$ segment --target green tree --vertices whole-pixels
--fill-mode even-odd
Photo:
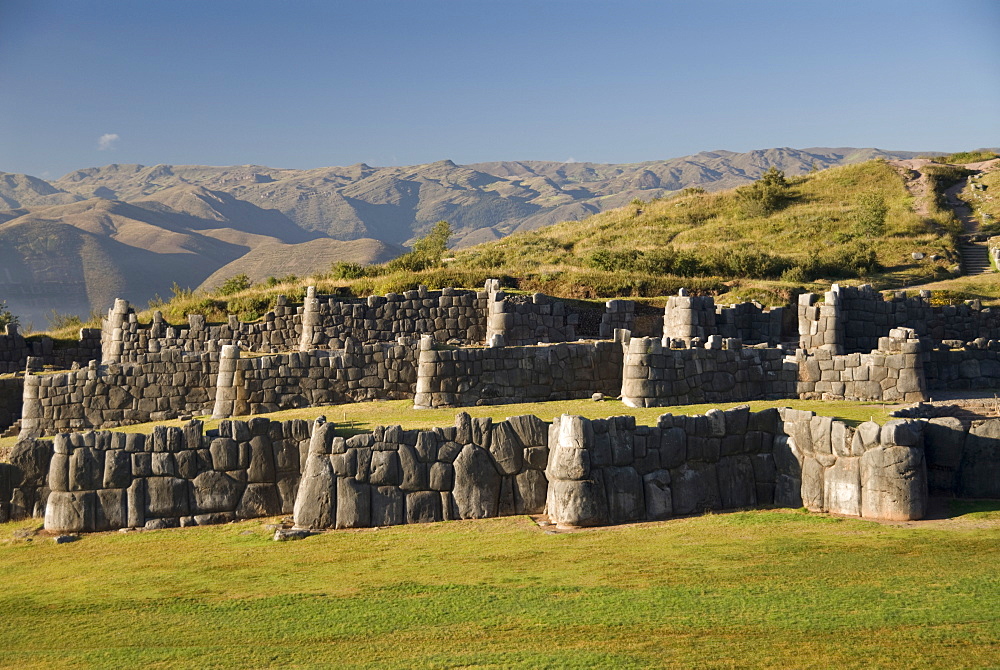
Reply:
[[[442,220],[436,223],[429,233],[415,241],[410,252],[389,262],[388,269],[392,271],[400,270],[413,271],[419,271],[427,268],[440,266],[445,253],[448,247],[448,242],[452,234],[452,228],[447,221]]]
[[[749,185],[736,189],[737,200],[743,215],[749,217],[766,216],[778,210],[784,206],[789,198],[788,184],[783,171],[771,166],[761,177],[760,179]]]
[[[19,325],[19,319],[16,315],[12,314],[6,304],[6,300],[0,300],[0,331],[4,330],[8,324]]]
[[[219,294],[226,296],[232,295],[241,292],[250,288],[253,282],[246,274],[239,274],[228,279],[222,284],[218,290]]]
[[[885,221],[889,209],[882,195],[873,191],[861,193],[856,208],[852,214],[856,235],[867,237],[882,237],[885,233]]]

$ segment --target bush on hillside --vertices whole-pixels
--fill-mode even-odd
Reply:
[[[787,204],[790,196],[787,181],[783,171],[779,170],[772,166],[764,173],[760,179],[748,185],[736,189],[736,198],[743,216],[748,217],[763,217],[779,210]]]
[[[253,283],[249,276],[243,273],[228,278],[217,290],[220,295],[227,296],[233,295],[249,289]]]
[[[858,199],[858,203],[852,215],[854,222],[854,233],[863,237],[882,237],[885,233],[885,225],[888,207],[883,196],[875,191],[870,191],[861,194]]]
[[[10,311],[6,304],[6,300],[0,300],[0,330],[4,330],[8,324],[19,325],[19,318]]]

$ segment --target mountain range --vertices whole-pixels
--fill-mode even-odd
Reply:
[[[305,275],[324,269],[337,260],[365,263],[382,262],[399,254],[438,220],[447,219],[455,230],[454,245],[464,247],[621,206],[636,198],[647,200],[694,186],[716,191],[749,183],[773,165],[790,175],[878,158],[911,158],[919,153],[848,148],[773,149],[741,153],[714,151],[668,160],[629,164],[567,163],[539,161],[509,161],[459,165],[449,160],[416,166],[374,167],[363,164],[302,170],[249,165],[228,167],[117,164],[78,170],[51,182],[24,174],[0,173],[0,295],[16,314],[40,327],[51,310],[76,315],[106,309],[116,296],[141,304],[156,295],[167,296],[174,281],[183,287],[214,287],[234,274],[245,273],[256,281],[289,274]]]

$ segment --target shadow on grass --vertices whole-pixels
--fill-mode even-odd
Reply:
[[[948,511],[950,516],[955,517],[965,516],[972,518],[1000,518],[1000,500],[948,500]]]

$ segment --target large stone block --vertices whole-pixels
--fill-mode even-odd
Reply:
[[[890,446],[870,449],[861,458],[862,504],[862,517],[901,521],[923,518],[926,509],[928,490],[923,449],[918,447]]]
[[[399,486],[403,480],[399,454],[395,451],[373,451],[371,454],[371,469],[368,482],[374,486]]]
[[[281,513],[282,506],[276,485],[272,483],[248,483],[235,511],[237,518],[245,519],[275,516]]]
[[[91,531],[95,529],[96,502],[96,494],[90,490],[82,492],[50,492],[46,508],[44,526],[47,531],[58,533],[67,533]]]
[[[652,520],[660,520],[669,518],[673,513],[672,500],[670,486],[670,475],[669,471],[662,469],[647,473],[643,478],[646,519]]]
[[[463,519],[497,517],[501,482],[501,477],[494,466],[492,456],[485,450],[470,444],[465,446],[455,461],[455,483],[453,494],[458,509]]]
[[[958,483],[957,477],[966,440],[966,432],[960,420],[953,417],[933,418],[926,423],[924,431],[925,456],[928,472],[928,480],[931,493],[954,494]]]
[[[442,520],[441,499],[439,492],[430,491],[407,493],[405,502],[406,516],[406,523],[410,524],[417,523],[430,523]]]
[[[592,526],[605,525],[609,522],[606,496],[603,485],[592,479],[579,481],[575,480],[555,480],[549,482],[546,509],[551,521],[562,527]]]
[[[104,467],[103,458],[104,452],[98,451],[91,447],[79,447],[74,449],[69,461],[69,485],[71,491],[88,490],[95,490],[101,488],[103,483]]]
[[[273,448],[270,438],[264,435],[256,435],[250,441],[250,460],[248,470],[248,481],[254,483],[274,483],[276,479],[276,473]]]
[[[334,527],[336,520],[336,480],[330,460],[321,450],[310,451],[307,457],[305,470],[299,483],[293,513],[295,527],[316,529]]]
[[[339,478],[337,485],[336,528],[348,528],[369,527],[371,523],[371,488],[369,484],[359,482],[351,478]]]
[[[220,471],[229,471],[238,469],[240,466],[240,453],[239,444],[231,438],[225,437],[213,439],[209,448],[211,454],[213,469]]]
[[[20,471],[20,486],[45,486],[54,447],[46,441],[30,439],[17,442],[11,451],[9,457],[9,462]]]
[[[188,486],[186,481],[171,477],[148,477],[146,481],[146,505],[143,514],[148,518],[158,518],[186,516],[190,514],[188,495]]]
[[[840,457],[833,466],[826,468],[824,472],[823,495],[823,506],[825,510],[831,513],[855,516],[861,516],[861,505],[862,493],[861,488],[860,457]]]
[[[723,508],[730,509],[746,508],[756,506],[757,502],[755,476],[751,457],[747,455],[737,455],[720,458],[717,468],[717,473],[720,496]]]
[[[220,512],[233,512],[239,503],[245,487],[245,483],[227,474],[215,471],[209,471],[198,474],[191,482],[191,490],[192,514],[202,514]]]
[[[127,490],[119,487],[114,489],[103,489],[96,492],[95,523],[94,530],[99,531],[117,530],[128,526],[128,519]]]
[[[1000,419],[993,419],[981,422],[975,422],[970,429],[965,441],[959,468],[957,492],[960,497],[979,498],[1000,498]]]
[[[499,472],[504,475],[514,475],[522,470],[523,460],[523,446],[516,432],[507,421],[492,425],[492,432],[489,449]]]
[[[710,510],[720,509],[722,504],[718,481],[716,463],[690,462],[670,471],[672,500],[674,514],[680,515],[701,513]]]
[[[539,470],[530,469],[520,472],[514,479],[514,510],[516,514],[537,514],[544,512],[546,501],[548,484],[543,472]]]
[[[824,502],[824,482],[825,478],[824,467],[820,460],[814,457],[806,456],[803,462],[801,479],[802,483],[801,497],[803,506],[814,511],[822,511]]]
[[[381,486],[371,488],[371,526],[376,527],[405,524],[406,520],[404,512],[404,502],[406,494],[397,487],[393,486]]]
[[[608,514],[610,523],[621,523],[637,521],[643,518],[645,514],[644,487],[642,479],[635,469],[631,467],[608,467],[603,470],[605,489],[608,500]]]

